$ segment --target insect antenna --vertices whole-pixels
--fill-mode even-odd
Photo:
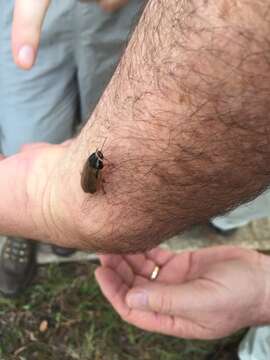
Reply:
[[[104,140],[104,141],[100,150],[102,151],[107,140],[107,136]]]
[[[99,151],[102,153],[104,160],[105,158],[102,151],[103,151],[104,146],[107,140],[107,136],[104,140],[104,141],[101,148],[99,149],[101,150],[97,149],[96,151],[96,155]]]

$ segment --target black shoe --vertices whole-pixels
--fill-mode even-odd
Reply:
[[[7,237],[2,249],[0,257],[0,292],[4,295],[10,297],[14,297],[22,291],[29,285],[33,278],[36,272],[36,247],[32,241],[19,238],[15,238]]]
[[[52,245],[52,250],[55,255],[62,257],[68,257],[74,254],[76,251],[75,249],[67,248],[62,247],[54,245],[53,247]]]
[[[210,221],[208,224],[211,230],[212,230],[219,235],[226,237],[229,237],[234,235],[238,230],[238,228],[236,228],[228,230],[224,230],[220,228],[219,228],[212,223]]]

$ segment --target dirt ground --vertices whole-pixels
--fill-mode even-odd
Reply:
[[[232,235],[228,237],[219,235],[207,225],[197,226],[191,230],[181,235],[174,237],[167,242],[167,245],[170,249],[178,251],[189,250],[211,246],[222,245],[232,245],[269,252],[270,250],[270,219],[262,219],[250,223],[250,224],[239,229]]]
[[[103,297],[94,279],[93,273],[96,266],[88,262],[57,265],[53,264],[40,266],[38,275],[33,285],[16,300],[10,300],[0,297],[0,360],[7,360],[139,360],[234,360],[238,345],[245,332],[239,333],[231,337],[217,341],[194,341],[178,339],[161,335],[148,333],[135,328],[123,322]]]

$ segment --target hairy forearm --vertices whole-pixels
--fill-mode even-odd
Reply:
[[[202,222],[255,196],[266,188],[270,181],[268,166],[270,158],[269,136],[270,60],[269,54],[270,14],[267,1],[251,0],[205,1],[151,0],[148,4],[117,70],[90,120],[74,143],[67,167],[73,174],[69,180],[72,188],[79,187],[82,168],[88,156],[105,142],[103,150],[105,158],[103,174],[105,194],[101,191],[94,195],[85,194],[74,189],[74,199],[71,192],[70,201],[82,210],[78,215],[78,225],[82,230],[82,243],[90,248],[105,251],[133,251],[148,248],[196,223]]]

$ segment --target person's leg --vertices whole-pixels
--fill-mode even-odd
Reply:
[[[270,217],[270,192],[267,191],[254,200],[235,209],[222,216],[217,217],[211,220],[214,226],[224,231],[229,231],[247,225],[250,221],[262,218]]]
[[[97,103],[112,75],[118,63],[122,53],[128,41],[129,35],[136,24],[142,11],[144,5],[146,4],[146,0],[130,0],[127,4],[119,10],[113,13],[107,13],[95,2],[87,2],[83,3],[78,1],[76,8],[76,15],[74,19],[77,32],[76,61],[78,69],[78,79],[81,109],[81,115],[82,121],[86,121],[95,107]]]
[[[13,1],[0,0],[0,21],[1,25],[0,40],[0,110],[1,147],[4,155],[11,155],[17,152],[24,143],[46,141],[53,143],[59,143],[71,137],[78,104],[77,99],[76,77],[72,43],[72,19],[75,0],[56,1],[52,3],[45,21],[39,54],[36,65],[31,71],[27,72],[20,70],[14,65],[11,54],[10,39],[13,5]],[[21,239],[14,241],[9,238],[4,245],[0,259],[0,291],[7,295],[15,295],[28,283],[32,276],[35,262],[34,248],[31,242]]]
[[[250,329],[242,341],[239,347],[238,355],[240,360],[270,360],[270,326],[265,326],[263,327],[255,327]]]
[[[43,28],[41,43],[37,62],[31,71],[24,71],[17,68],[14,64],[11,56],[10,39],[10,30],[12,18],[13,1],[0,0],[1,12],[0,51],[0,103],[1,107],[0,120],[2,149],[7,156],[16,153],[24,143],[47,141],[51,143],[59,143],[72,136],[73,126],[76,114],[77,100],[77,91],[74,85],[76,76],[72,44],[73,33],[71,28],[74,3],[77,0],[68,0],[60,3],[54,0],[49,9]]]

